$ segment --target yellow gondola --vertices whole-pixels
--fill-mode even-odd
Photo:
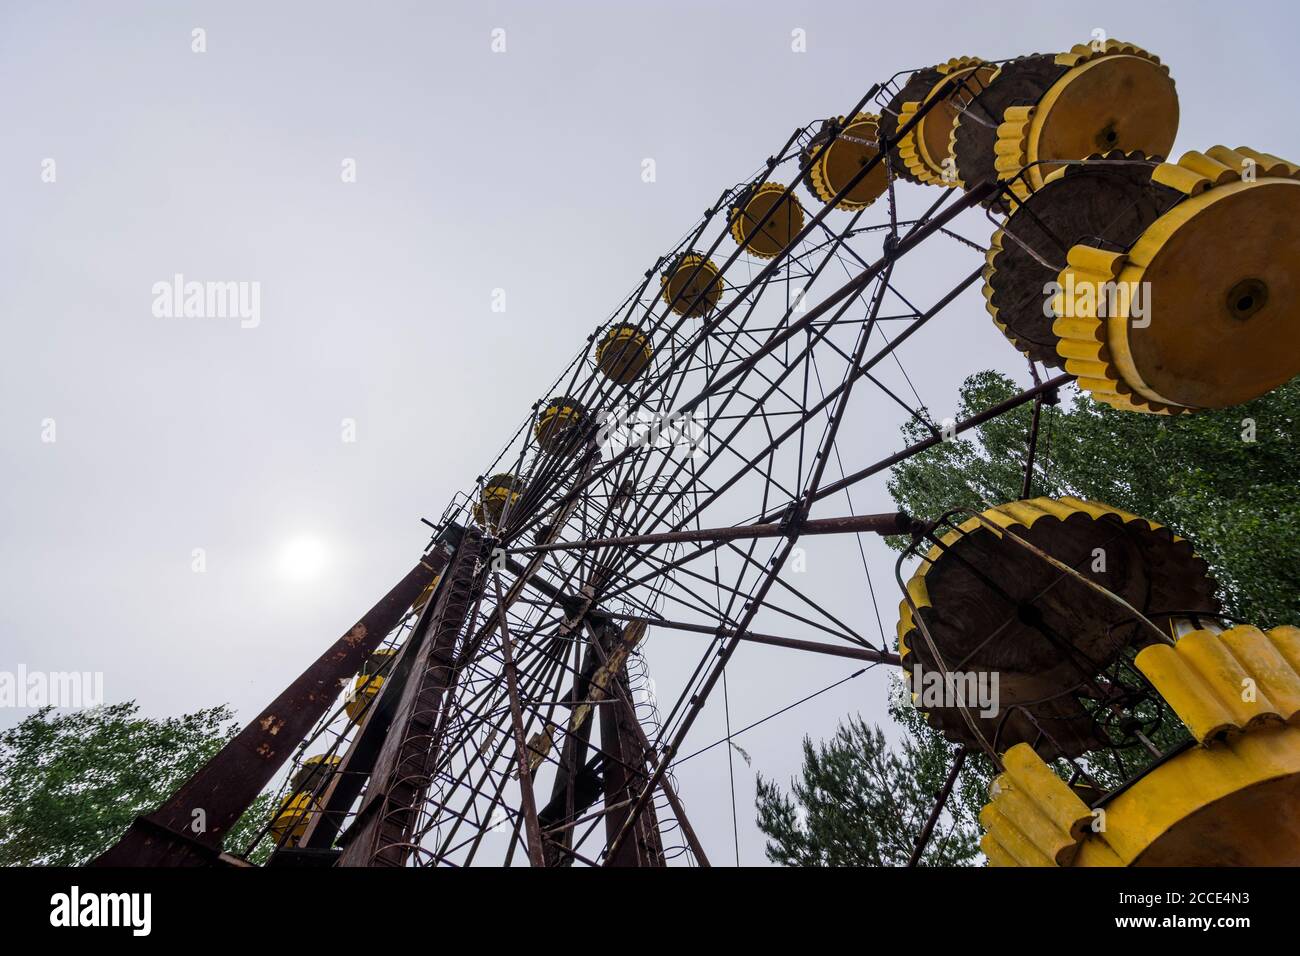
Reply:
[[[472,508],[473,517],[479,525],[490,531],[494,531],[498,529],[508,509],[515,506],[526,490],[526,485],[520,478],[508,473],[499,473],[488,478],[481,491],[479,501]]]
[[[277,845],[287,842],[291,847],[301,838],[310,821],[311,814],[318,809],[318,804],[310,794],[298,793],[288,797],[283,801],[270,829],[271,835]]]
[[[352,720],[358,720],[366,711],[371,703],[378,695],[384,684],[388,665],[398,652],[395,648],[380,648],[371,654],[360,672],[355,679],[350,697],[345,704],[345,711]]]
[[[597,366],[604,375],[619,384],[629,384],[639,378],[650,365],[653,359],[654,351],[648,337],[634,326],[621,323],[610,328],[596,346],[594,358]]]
[[[661,294],[674,313],[695,318],[706,315],[716,307],[722,295],[722,281],[718,278],[719,270],[712,260],[696,252],[687,252],[675,258],[664,270],[661,276]]]
[[[540,448],[545,452],[552,454],[571,453],[576,450],[576,442],[586,421],[586,411],[580,403],[569,397],[565,396],[552,399],[539,411],[534,430],[534,436]]]
[[[916,613],[905,599],[900,605],[899,651],[910,678],[951,668],[973,673],[998,673],[1001,708],[997,716],[966,715],[957,707],[928,708],[927,721],[951,740],[974,747],[986,742],[1000,752],[1018,742],[1034,742],[1046,756],[1075,756],[1102,746],[1104,737],[1091,711],[1089,692],[1070,690],[1092,675],[1080,671],[1079,660],[1103,668],[1125,648],[1152,640],[1121,607],[1037,557],[1018,542],[1026,541],[1150,615],[1167,608],[1215,613],[1214,585],[1204,561],[1194,554],[1190,544],[1156,523],[1105,505],[1067,497],[1019,501],[987,510],[940,538],[906,586]],[[996,582],[982,569],[997,569]],[[1098,548],[1106,560],[1096,564]]]
[[[291,779],[288,794],[282,802],[270,829],[273,838],[277,844],[295,845],[304,833],[313,813],[321,809],[317,800],[317,792],[329,774],[341,764],[341,758],[336,755],[316,755],[305,759]]]
[[[1207,627],[1217,616],[1213,582],[1187,542],[1155,523],[1093,501],[1039,498],[987,509],[943,536],[908,583],[898,628],[902,664],[915,678],[919,669],[941,671],[949,687],[963,686],[965,673],[1000,677],[989,713],[967,700],[919,701],[932,725],[951,739],[996,755],[1000,770],[981,815],[983,853],[994,866],[1300,865],[1300,628]],[[1072,757],[1120,746],[1114,733],[1143,743],[1155,758],[1117,786],[1099,787]],[[1184,724],[1191,740],[1158,749],[1140,730],[1151,703],[1161,704]],[[1146,683],[1138,687],[1113,664],[1122,657]],[[1070,758],[1074,770],[1067,781],[1048,762]]]
[[[1152,644],[1137,655],[1136,664],[1192,734],[1191,745],[1171,754],[1104,799],[1087,804],[1025,743],[1003,755],[1003,769],[979,818],[985,831],[980,845],[992,866],[1300,866],[1300,629],[1287,626],[1266,630],[1240,625],[1227,630],[1201,629],[1181,635],[1175,644]]]
[[[1138,151],[1150,156],[1166,156],[1173,143],[1179,122],[1179,102],[1169,70],[1157,57],[1134,45],[1109,39],[1103,43],[1080,44],[1054,58],[1054,65],[1065,68],[1034,102],[1006,106],[1000,118],[994,147],[996,172],[999,178],[1011,180],[1013,190],[1023,198],[1056,169],[1051,160],[1077,160],[1107,150]]]
[[[804,176],[804,184],[811,193],[824,203],[828,203],[869,163],[879,156],[879,116],[863,112],[846,124],[845,117],[838,117],[833,122],[843,129],[824,151],[819,154],[820,147],[830,136],[832,121],[826,121],[802,153],[804,164],[811,162]],[[837,202],[836,209],[855,210],[867,207],[888,189],[888,163],[881,161]]]
[[[890,154],[891,164],[901,176],[917,183],[945,186],[954,185],[955,170],[949,156],[952,129],[960,113],[986,86],[997,68],[978,57],[957,57],[946,62],[914,73],[892,99],[882,115],[881,126],[885,135],[895,142]],[[902,132],[925,107],[942,94],[942,101],[931,106],[909,130]]]
[[[995,322],[1017,347],[1036,360],[1066,368],[1095,399],[1123,410],[1168,414],[1233,406],[1260,396],[1300,374],[1300,192],[1300,166],[1250,148],[1217,146],[1163,163],[1134,154],[1113,153],[1057,170],[1021,203],[991,240],[983,289]]]
[[[1188,152],[1176,163],[1161,164],[1151,179],[1177,193],[1178,203],[1152,223],[1125,252],[1111,252],[1080,243],[1071,248],[1058,281],[1063,291],[1054,298],[1054,331],[1065,366],[1096,399],[1122,409],[1164,413],[1231,407],[1261,396],[1300,374],[1300,166],[1248,148],[1213,147],[1205,153]],[[1137,297],[1126,289],[1145,297],[1146,315],[1136,314]]]
[[[985,87],[953,121],[949,149],[956,176],[952,184],[966,188],[1000,178],[996,163],[998,155],[995,149],[999,127],[1009,107],[1038,102],[1057,79],[1067,71],[1068,67],[1057,63],[1054,54],[1030,54],[1004,62],[991,77]]]
[[[786,186],[768,181],[755,188],[747,188],[738,195],[729,212],[730,232],[736,243],[758,258],[773,258],[789,246],[804,225],[803,209],[793,194],[785,195]]]

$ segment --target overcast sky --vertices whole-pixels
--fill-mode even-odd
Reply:
[[[470,486],[578,345],[720,193],[755,169],[797,126],[847,110],[874,81],[962,54],[995,58],[1065,49],[1100,28],[1161,55],[1177,80],[1182,120],[1175,152],[1222,143],[1300,157],[1291,88],[1297,23],[1293,4],[1131,3],[673,3],[10,3],[0,8],[0,148],[3,364],[0,380],[0,669],[103,671],[107,700],[137,699],[146,715],[172,715],[228,701],[247,720],[411,566],[447,500]],[[754,765],[737,767],[740,860],[765,862],[753,815],[753,773],[786,779],[798,769],[800,736],[825,737],[850,710],[884,721],[884,670],[853,681],[740,739]],[[925,403],[947,415],[965,374],[997,367],[1024,381],[1023,362],[994,329],[974,288],[918,339],[910,372]],[[856,669],[838,661],[746,646],[729,683],[733,727],[752,721]],[[687,807],[717,862],[733,860],[726,752],[721,747],[678,771]],[[158,317],[155,283],[185,278],[259,283],[259,319]],[[899,448],[897,410],[884,403],[843,435],[862,462]],[[910,287],[930,302],[977,262],[954,251],[911,265]],[[877,543],[870,555],[886,631],[894,627],[893,556]],[[655,636],[647,655],[670,672],[696,660],[690,636]],[[841,544],[809,544],[809,572],[836,573]],[[889,510],[882,482],[860,490],[860,511]],[[723,716],[712,706],[696,729],[701,745],[717,737]],[[876,627],[868,601],[847,595],[861,628]],[[974,215],[964,232],[984,243],[992,227]],[[807,53],[791,52],[793,29],[806,30]],[[506,53],[491,52],[493,29],[505,29]],[[642,159],[656,160],[656,182],[642,182]],[[491,311],[492,290],[506,290],[506,312]],[[206,53],[192,51],[194,29],[205,30]],[[342,441],[342,420],[355,421],[356,441]],[[0,718],[7,727],[29,712],[10,708]],[[203,549],[207,570],[194,573],[194,549]]]

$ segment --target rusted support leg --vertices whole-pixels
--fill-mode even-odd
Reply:
[[[518,554],[600,549],[652,544],[717,542],[745,539],[783,537],[789,533],[789,525],[777,521],[716,528],[665,532],[618,537],[596,538],[515,548],[508,552]],[[885,536],[909,533],[913,526],[912,519],[902,511],[879,514],[805,520],[799,527],[800,535],[813,535],[870,532]]]
[[[660,789],[665,796],[692,853],[700,866],[707,867],[711,865],[705,851],[690,822],[680,798],[673,786],[671,779],[666,774],[661,780]],[[617,697],[618,705],[624,714],[628,726],[636,737],[644,763],[653,765],[653,749],[636,715],[629,688],[627,693],[620,693]]]
[[[964,746],[958,749],[948,775],[929,816],[919,835],[908,863],[908,867],[914,867],[918,864],[961,771],[967,752]]]
[[[655,756],[632,701],[632,690],[629,686],[627,666],[621,666],[610,692],[611,701],[601,707],[601,747],[622,762],[606,772],[604,802],[609,809],[605,819],[607,844],[614,841],[627,824],[643,780],[651,779],[648,773],[630,774],[627,767],[649,767]],[[610,859],[610,866],[664,866],[663,841],[660,837],[658,817],[649,805],[651,833],[638,826],[636,837],[637,848],[630,852],[620,848]],[[708,858],[668,777],[663,777],[658,788],[666,797],[688,846],[700,866],[708,866]],[[588,625],[591,636],[591,644],[606,666],[610,660],[601,642],[601,632],[609,630],[622,637],[614,625],[589,618]]]
[[[617,759],[605,762],[605,799],[607,810],[605,821],[607,841],[613,841],[627,820],[634,802],[649,774],[633,775],[627,767],[646,767],[646,753],[634,714],[619,704],[631,698],[625,666],[620,668],[611,694],[615,698],[599,707],[602,749]],[[633,828],[614,855],[609,858],[607,866],[662,867],[666,865],[657,816],[652,801],[640,815]]]
[[[522,807],[527,837],[527,849],[532,867],[542,867],[546,865],[542,848],[542,839],[538,820],[521,709],[518,693],[518,680],[505,613],[499,576],[494,576],[496,588],[503,659],[518,759]]]
[[[587,766],[589,743],[594,721],[589,713],[566,734],[552,790],[551,802],[539,814],[539,822],[549,831],[545,835],[544,855],[548,866],[571,866],[573,855],[564,851],[572,849],[573,822],[579,813],[584,812],[590,804],[587,791],[591,789],[585,777],[596,773]],[[593,649],[588,645],[581,661],[581,669],[570,692],[570,713],[576,713],[578,701],[590,697],[590,680],[600,661]],[[566,621],[561,627],[562,632],[580,631],[581,623]]]
[[[332,774],[318,799],[321,809],[312,816],[298,843],[299,848],[326,849],[331,847],[347,820],[347,815],[373,771],[410,677],[414,660],[426,642],[438,602],[436,593],[427,600],[417,621],[386,678],[378,697],[364,714],[336,772]]]
[[[438,591],[429,635],[412,664],[411,678],[403,690],[389,734],[382,745],[362,807],[351,827],[340,839],[346,846],[336,866],[402,866],[413,849],[412,839],[430,783],[430,770],[437,755],[436,722],[445,693],[454,678],[453,660],[459,636],[484,580],[479,564],[481,539],[475,531],[465,532]]]

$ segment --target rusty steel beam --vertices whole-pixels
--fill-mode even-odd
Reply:
[[[912,519],[902,511],[890,513],[806,520],[796,525],[778,521],[708,529],[675,531],[616,537],[583,539],[575,541],[508,549],[508,553],[518,554],[591,549],[647,544],[720,542],[741,539],[784,537],[796,533],[800,535],[814,535],[873,532],[882,535],[909,534],[913,525]]]
[[[843,646],[745,631],[739,636],[742,641],[757,643],[883,664],[901,665],[901,658],[896,654],[864,647]],[[591,613],[592,617],[604,617],[626,621],[642,621],[649,626],[702,634],[723,638],[737,637],[737,631],[719,627],[613,613],[601,611]]]
[[[412,674],[402,694],[395,717],[377,759],[365,800],[351,828],[340,839],[346,846],[336,866],[402,866],[412,850],[409,840],[430,782],[429,769],[435,757],[434,728],[445,692],[454,676],[453,659],[455,645],[477,590],[481,589],[483,574],[479,567],[481,536],[472,530],[464,532],[438,589],[430,634],[412,664]]]
[[[650,776],[645,772],[647,752],[640,726],[632,709],[621,705],[631,697],[625,664],[619,668],[614,680],[615,706],[602,705],[599,709],[602,749],[617,758],[606,763],[604,778],[606,840],[611,843],[621,831],[629,816],[641,785]],[[652,801],[639,816],[629,836],[607,862],[609,866],[665,867],[666,861],[655,807]],[[640,775],[629,772],[629,766],[641,769]],[[669,784],[665,778],[660,787],[666,792]]]
[[[507,624],[499,575],[494,575],[502,655],[511,713],[512,726],[516,747],[523,819],[525,824],[529,859],[533,867],[546,867],[546,862],[536,805],[530,766],[529,750],[525,733],[518,689],[518,672],[514,660],[509,631]]]
[[[908,863],[908,867],[915,867],[919,863],[927,844],[959,776],[967,754],[967,748],[963,746],[958,749],[944,784],[936,798],[935,803],[927,820],[918,836]]]
[[[553,812],[546,814],[550,830],[543,848],[546,866],[568,866],[574,858],[567,851],[572,849],[573,823],[578,813],[586,811],[590,801],[579,807],[578,793],[587,775],[595,773],[587,765],[591,734],[594,723],[593,716],[589,711],[576,726],[571,724],[566,734],[552,788],[551,800],[546,809]],[[571,714],[577,711],[579,701],[591,697],[591,679],[597,671],[599,660],[594,648],[587,646],[568,697]],[[581,622],[574,622],[572,628],[566,620],[559,630],[580,630]],[[575,659],[580,649],[579,641],[574,641]],[[539,813],[539,823],[544,814]]]
[[[446,558],[437,550],[423,557],[381,600],[314,662],[157,810],[136,820],[121,839],[91,864],[98,866],[197,866],[218,864],[224,840],[239,819],[338,696],[342,682],[360,670],[367,657],[398,624],[425,587],[442,568]]]
[[[641,767],[653,764],[654,750],[636,714],[628,682],[616,684],[615,700],[622,720],[611,731],[631,739],[640,755],[639,760],[626,765]],[[665,775],[660,781],[659,788],[666,798],[691,851],[700,867],[711,867],[710,862],[677,794],[669,777]],[[607,815],[607,841],[616,839],[626,821],[626,814],[619,812],[617,825],[611,826]],[[594,639],[598,628],[589,618],[587,626]],[[629,775],[623,779],[624,789],[629,789],[634,782]],[[630,807],[636,792],[633,788],[624,807]],[[615,798],[607,796],[606,805],[612,809],[615,805]],[[602,748],[605,744],[605,730],[602,724]],[[598,654],[603,650],[597,641],[595,645]],[[625,667],[620,674],[626,675]]]
[[[410,635],[400,649],[400,654],[385,678],[377,699],[369,706],[337,769],[318,798],[320,810],[314,813],[297,844],[297,849],[326,849],[331,847],[346,822],[348,812],[362,791],[375,765],[412,669],[413,662],[426,640],[438,596],[435,592],[426,603]]]

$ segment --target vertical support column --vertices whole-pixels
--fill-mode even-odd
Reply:
[[[329,850],[348,819],[348,813],[371,776],[412,670],[412,664],[427,640],[437,602],[434,594],[428,598],[396,661],[390,669],[378,696],[364,715],[336,771],[331,776],[319,798],[320,810],[313,814],[298,843],[297,850]],[[440,551],[440,567],[446,566],[452,550]],[[277,850],[267,865],[275,865],[277,856],[285,851]]]
[[[347,844],[337,866],[403,865],[414,847],[412,839],[431,780],[432,767],[439,753],[434,733],[443,698],[455,674],[453,665],[457,639],[483,587],[485,567],[481,561],[482,537],[475,529],[465,530],[437,594],[430,635],[413,663],[411,679],[405,688],[389,733],[376,762],[370,790],[351,830],[343,836]]]
[[[501,648],[511,712],[512,728],[515,740],[522,808],[527,838],[527,849],[531,865],[535,867],[545,867],[545,862],[534,794],[532,777],[518,689],[518,673],[513,654],[500,585],[499,576],[496,580],[497,610],[500,627]]]
[[[570,725],[566,734],[552,788],[551,800],[539,814],[540,823],[554,831],[546,835],[544,847],[546,866],[569,866],[574,858],[567,852],[573,845],[573,822],[577,815],[586,810],[598,792],[597,788],[585,786],[594,772],[586,766],[594,716],[589,713],[576,726]],[[590,697],[590,680],[600,661],[589,645],[583,654],[580,672],[576,674],[569,696],[569,711],[571,715],[578,713],[579,702]],[[581,622],[568,619],[560,627],[559,633],[565,636],[582,633]]]
[[[633,804],[649,777],[649,773],[632,774],[628,767],[647,768],[645,739],[635,719],[626,667],[620,666],[608,698],[599,708],[602,749],[615,759],[606,761],[604,778],[606,813],[605,820],[607,840],[613,842],[631,814]],[[639,815],[633,827],[606,863],[610,866],[662,867],[666,865],[654,802],[650,802]]]

